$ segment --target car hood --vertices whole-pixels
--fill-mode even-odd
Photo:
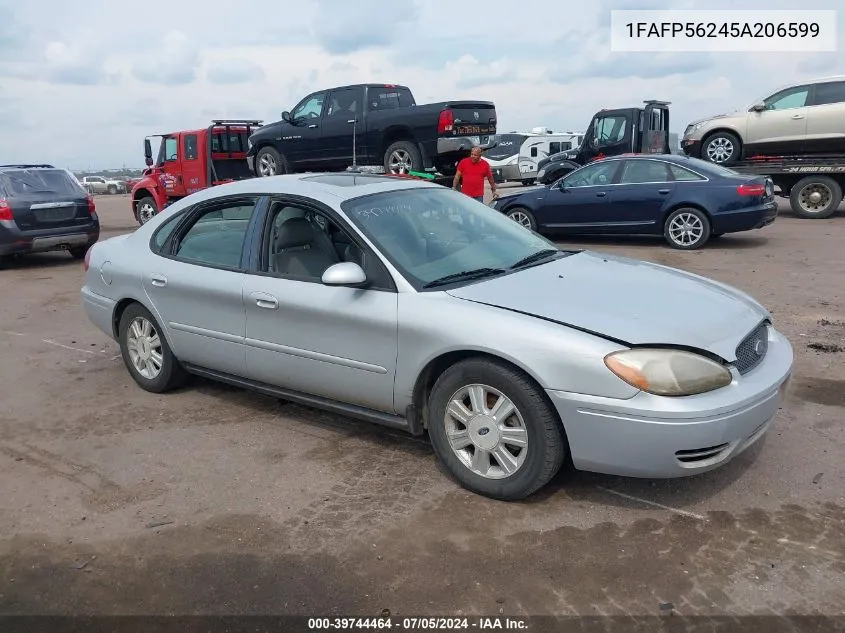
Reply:
[[[452,296],[549,320],[603,336],[627,345],[674,345],[705,350],[733,362],[737,344],[769,314],[760,304],[742,292],[720,283],[679,270],[646,262],[592,252],[582,252],[545,264],[447,291]]]

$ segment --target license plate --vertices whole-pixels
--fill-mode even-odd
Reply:
[[[462,136],[469,135],[477,135],[488,134],[489,130],[487,126],[460,125],[456,126],[456,130],[457,134]]]
[[[41,209],[34,211],[35,215],[38,220],[47,222],[54,221],[60,221],[72,219],[76,214],[76,207],[56,207],[58,208]]]

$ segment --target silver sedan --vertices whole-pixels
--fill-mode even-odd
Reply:
[[[158,393],[178,387],[192,374],[427,436],[435,452],[461,486],[498,499],[522,499],[544,486],[569,458],[576,469],[639,477],[675,477],[705,472],[725,464],[764,435],[775,417],[793,364],[793,347],[772,325],[772,315],[751,297],[723,284],[668,267],[586,251],[564,250],[477,201],[438,185],[386,176],[341,173],[288,175],[217,186],[182,199],[131,234],[100,241],[88,252],[82,302],[93,324],[119,342],[127,371],[142,389]]]

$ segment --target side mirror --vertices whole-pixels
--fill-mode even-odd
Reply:
[[[593,138],[590,142],[590,147],[594,148],[592,149],[597,149],[599,146],[599,139],[597,138]]]
[[[283,120],[289,123],[293,123],[291,115],[289,111],[283,111],[281,115]]]
[[[368,281],[365,272],[357,263],[351,262],[340,262],[329,267],[323,274],[321,280],[323,284],[331,286],[343,286],[358,287],[362,286]]]
[[[763,103],[758,103],[751,106],[750,110],[754,112],[761,112],[766,110],[767,109],[765,104]]]
[[[153,161],[152,157],[148,157],[145,157],[145,164],[149,167],[153,166]]]
[[[151,144],[149,139],[144,139],[144,147],[145,163],[148,167],[153,165],[152,151]]]

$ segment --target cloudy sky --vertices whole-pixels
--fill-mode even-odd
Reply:
[[[790,81],[845,72],[845,18],[838,16],[839,53],[696,53],[610,53],[610,9],[793,9],[797,4],[783,0],[591,0],[482,1],[469,4],[434,0],[299,0],[147,0],[138,3],[92,0],[70,3],[59,0],[0,1],[0,162],[50,162],[77,170],[143,165],[142,139],[146,134],[203,126],[212,118],[256,118],[271,122],[309,91],[343,84],[371,82],[400,83],[412,88],[418,103],[465,97],[495,101],[502,132],[544,125],[557,130],[583,130],[597,108],[634,106],[649,98],[670,100],[673,131],[681,131],[690,120],[740,107]],[[802,9],[836,9],[840,0],[802,0]]]

